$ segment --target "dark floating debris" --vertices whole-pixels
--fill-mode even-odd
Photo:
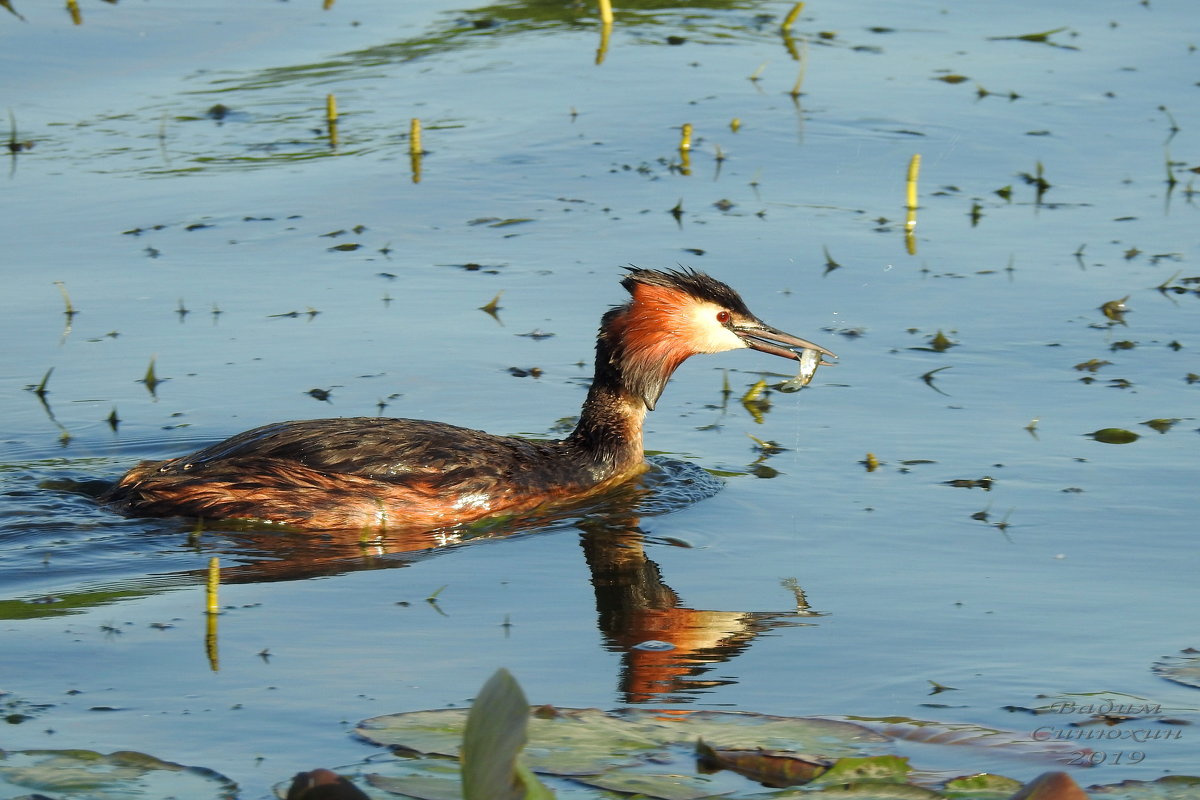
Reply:
[[[960,488],[966,488],[971,489],[976,488],[980,488],[985,491],[990,491],[995,480],[991,477],[986,476],[978,479],[956,479],[943,482],[944,485]]]

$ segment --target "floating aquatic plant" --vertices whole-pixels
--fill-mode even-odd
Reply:
[[[1125,444],[1134,442],[1140,438],[1139,434],[1133,432],[1122,428],[1103,428],[1086,435],[1099,442],[1111,444]]]

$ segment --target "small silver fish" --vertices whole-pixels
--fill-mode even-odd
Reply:
[[[812,380],[818,368],[821,364],[821,352],[811,348],[805,348],[799,351],[798,361],[800,365],[798,374],[792,378],[779,385],[779,390],[785,392],[795,392],[808,385]]]

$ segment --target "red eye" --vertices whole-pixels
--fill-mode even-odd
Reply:
[[[723,325],[728,324],[731,319],[731,315],[729,311],[725,310],[720,310],[716,316],[716,320]]]

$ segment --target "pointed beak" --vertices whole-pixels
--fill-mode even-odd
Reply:
[[[740,337],[748,347],[785,358],[800,359],[800,351],[810,349],[830,358],[837,359],[836,353],[809,341],[778,330],[757,320],[753,322],[732,325],[733,332]],[[818,364],[826,366],[834,366],[833,362],[822,359]]]

